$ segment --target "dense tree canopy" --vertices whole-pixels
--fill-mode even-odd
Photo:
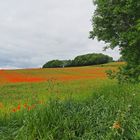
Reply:
[[[49,61],[43,65],[43,68],[57,68],[66,67],[70,66],[72,61],[70,60],[52,60],[50,61]]]
[[[50,68],[65,67],[79,66],[83,66],[94,65],[107,63],[113,61],[113,58],[103,54],[97,54],[93,53],[91,54],[81,55],[74,58],[76,59],[72,60],[54,60],[50,61],[43,65],[43,68]]]
[[[94,0],[94,4],[96,5],[96,9],[93,18],[92,22],[93,24],[93,29],[90,33],[90,38],[94,39],[96,36],[99,41],[102,40],[109,45],[105,48],[114,48],[117,46],[119,46],[121,53],[123,57],[127,63],[127,69],[138,67],[139,64],[140,66],[140,0]],[[133,75],[132,72],[131,75]]]
[[[113,58],[103,54],[98,54],[92,53],[90,54],[82,55],[78,56],[73,60],[71,65],[74,66],[81,66],[94,65],[107,63],[113,61]]]
[[[50,61],[43,65],[43,68],[53,68],[62,67],[63,66],[63,62],[59,60],[53,60],[51,61]]]

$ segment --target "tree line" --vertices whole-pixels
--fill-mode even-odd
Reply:
[[[113,60],[113,58],[107,55],[105,55],[101,53],[97,54],[98,53],[92,53],[90,54],[80,55],[76,57],[72,60],[53,60],[49,61],[43,65],[43,68],[56,68],[69,67],[84,66],[94,65],[103,64],[110,62],[114,61]]]

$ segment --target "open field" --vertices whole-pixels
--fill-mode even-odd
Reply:
[[[73,96],[76,98],[81,98],[77,96],[81,96],[81,97],[85,95],[85,97],[91,94],[93,90],[99,88],[104,82],[109,81],[107,78],[105,71],[109,69],[116,69],[116,63],[105,65],[96,66],[84,67],[66,68],[44,69],[32,69],[10,70],[1,70],[0,73],[0,111],[2,115],[4,113],[15,112],[20,109],[16,109],[16,107],[23,108],[25,108],[25,106],[34,106],[37,104],[45,102],[50,98],[54,97],[59,98],[64,98],[69,96]],[[118,63],[117,66],[120,64],[122,63]]]
[[[124,63],[119,62],[117,63],[110,63],[107,65],[90,66],[82,67],[61,68],[57,68],[41,69],[30,69],[12,70],[0,70],[0,84],[11,83],[16,83],[33,82],[44,82],[50,80],[64,81],[68,81],[84,79],[103,79],[107,78],[105,72],[106,70],[111,69],[117,69],[115,68]]]
[[[139,140],[140,138],[140,98],[140,85],[118,85],[115,80],[109,80],[104,72],[109,69],[117,70],[118,66],[123,64],[121,63],[111,63],[106,65],[59,69],[38,69],[16,70],[5,70],[0,71],[1,80],[0,81],[0,139],[3,140],[73,140],[110,140]]]

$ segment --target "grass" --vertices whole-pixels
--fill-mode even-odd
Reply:
[[[30,106],[33,105],[47,102],[47,100],[54,98],[58,98],[62,100],[72,97],[73,97],[78,100],[84,99],[91,95],[93,91],[94,90],[100,88],[100,86],[106,83],[106,81],[111,82],[110,80],[102,80],[102,81],[95,79],[97,80],[82,80],[67,82],[52,81],[37,83],[21,83],[1,85],[0,88],[0,104],[1,102],[0,111],[0,116],[2,116],[6,114],[9,115],[9,113],[13,113],[13,109],[17,107],[19,105],[22,107],[20,108],[24,108],[24,104],[26,104]]]
[[[0,140],[139,140],[140,138],[140,92],[140,85],[118,85],[115,80],[110,80],[106,78],[90,78],[84,79],[79,79],[64,81],[52,80],[44,81],[36,83],[8,83],[0,85]],[[50,74],[62,75],[63,72],[68,75],[71,75],[74,71],[75,76],[78,71],[92,74],[91,71],[92,67],[83,67],[81,68],[75,68],[75,72],[72,67],[72,69],[59,69],[58,74],[56,69],[50,71]],[[34,75],[39,75],[39,70],[32,70],[28,72],[28,70],[20,70],[15,73],[22,73],[32,75],[32,71],[34,71]],[[98,66],[94,67],[94,69],[98,70],[103,67],[108,67],[108,68],[118,65],[113,63],[108,65]],[[47,70],[43,70],[43,75],[45,75],[45,71],[49,71],[49,69],[45,69]],[[7,71],[10,73],[12,71]],[[80,75],[83,73],[79,73]]]
[[[27,139],[30,140],[60,140],[83,139],[88,140],[86,139],[113,140],[122,140],[120,139],[136,140],[140,139],[139,134],[140,136],[140,106],[139,108],[140,100],[140,94],[139,96],[140,89],[140,85],[130,85],[118,86],[116,83],[112,84],[101,86],[98,90],[93,91],[92,95],[81,101],[74,98],[70,98],[63,101],[58,99],[53,99],[48,101],[46,105],[42,106],[38,104],[37,108],[28,112],[24,111],[14,113],[7,118],[3,118],[0,123],[1,123],[0,139],[5,139],[14,140],[12,139],[23,140]]]

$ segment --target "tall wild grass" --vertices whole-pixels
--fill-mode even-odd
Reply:
[[[111,84],[101,88],[97,90],[93,91],[93,95],[91,95],[88,99],[82,100],[75,100],[71,98],[64,100],[51,100],[44,106],[38,106],[36,109],[29,111],[14,113],[7,118],[1,118],[0,123],[0,140],[139,140],[140,138],[140,85],[122,85],[124,86],[112,85]]]

